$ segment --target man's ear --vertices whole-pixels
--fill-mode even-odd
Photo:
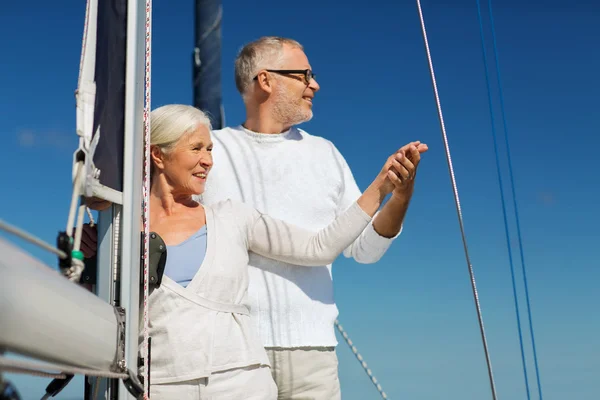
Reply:
[[[256,79],[261,90],[266,93],[271,94],[273,90],[273,79],[272,75],[268,72],[264,70],[263,70],[258,73],[258,74]]]

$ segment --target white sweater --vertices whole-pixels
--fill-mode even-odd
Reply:
[[[149,334],[152,339],[151,384],[172,383],[206,377],[215,372],[257,364],[269,365],[268,358],[251,322],[248,309],[244,304],[247,300],[249,251],[286,262],[315,266],[333,261],[367,226],[371,218],[355,203],[330,225],[316,233],[285,223],[260,213],[244,204],[233,201],[225,201],[206,207],[207,251],[201,266],[188,286],[184,288],[165,275],[160,287],[152,292],[148,298],[149,314]],[[296,267],[306,269],[311,267]]]
[[[216,130],[212,133],[214,165],[208,179],[205,194],[199,199],[206,205],[226,199],[239,200],[266,214],[314,231],[325,227],[358,198],[361,193],[344,158],[331,142],[323,138],[311,135],[296,127],[282,134],[258,134],[240,127]],[[334,299],[330,263],[317,268],[298,268],[289,264],[268,259],[256,254],[250,254],[250,279],[248,305],[256,328],[265,347],[312,347],[337,345],[333,323],[339,314]],[[380,237],[369,223],[361,236],[344,252],[346,257],[352,257],[359,263],[375,263],[385,253],[393,239]]]

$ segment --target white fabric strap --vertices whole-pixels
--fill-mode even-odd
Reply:
[[[243,305],[239,305],[216,302],[202,297],[190,291],[178,284],[167,276],[165,274],[162,280],[161,286],[196,304],[208,309],[221,312],[226,312],[245,315],[250,315],[248,308]]]

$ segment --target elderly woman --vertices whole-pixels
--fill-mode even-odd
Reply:
[[[311,232],[260,213],[242,203],[227,201],[208,206],[194,200],[194,196],[202,194],[212,166],[210,122],[202,111],[188,105],[166,105],[151,112],[151,153],[150,230],[159,234],[167,246],[167,259],[162,284],[150,294],[148,301],[149,313],[149,334],[152,338],[151,376],[150,399],[277,399],[277,391],[269,367],[269,360],[253,326],[246,306],[249,252],[292,264],[319,266],[330,263],[361,234],[384,200],[396,185],[401,185],[400,168],[405,173],[415,169],[408,157],[403,157],[404,168],[399,162],[387,162],[374,181],[357,201],[329,225],[318,232]]]

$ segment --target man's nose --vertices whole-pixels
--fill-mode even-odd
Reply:
[[[309,85],[309,87],[315,92],[319,91],[320,90],[320,86],[316,79],[314,77],[310,80]]]

